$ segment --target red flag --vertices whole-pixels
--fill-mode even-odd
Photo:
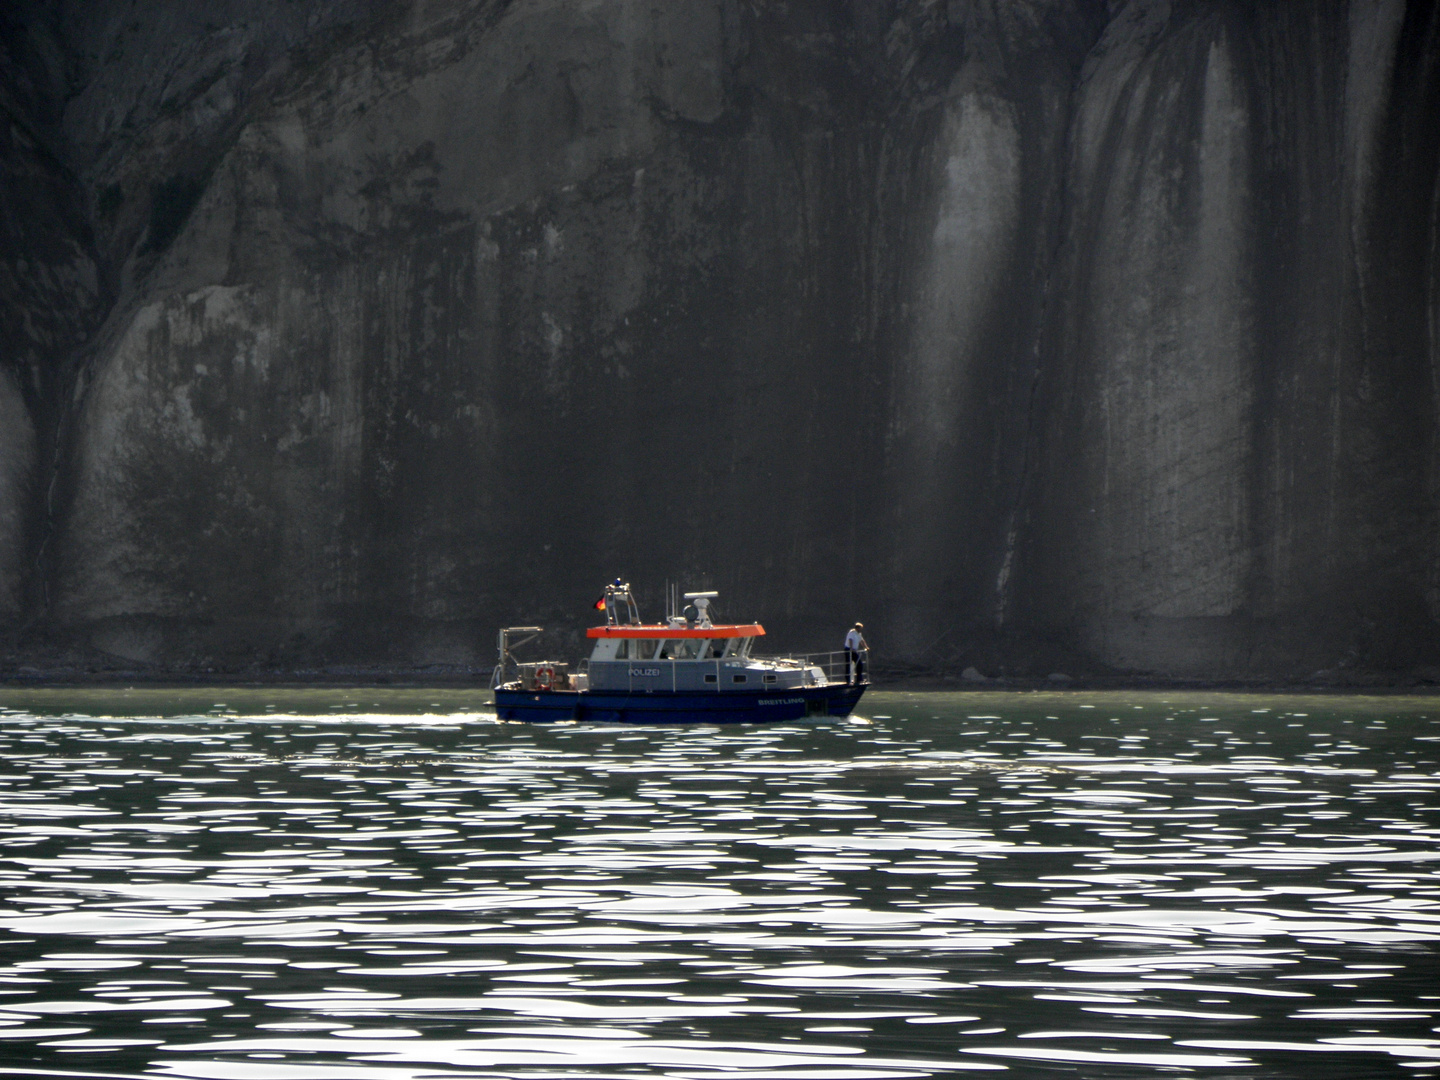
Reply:
[[[606,610],[606,597],[602,594],[600,598],[595,602],[593,606],[595,610]]]

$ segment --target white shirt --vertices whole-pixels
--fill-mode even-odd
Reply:
[[[863,638],[860,631],[852,628],[846,635],[844,643],[844,648],[854,651],[860,651],[863,647]]]

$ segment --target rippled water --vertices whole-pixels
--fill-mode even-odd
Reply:
[[[1390,1077],[1440,1073],[1440,700],[1149,694],[869,694],[861,717],[788,726],[672,729],[498,724],[480,692],[355,690],[26,691],[0,690],[0,1074],[376,1080],[461,1077],[887,1078],[1007,1071],[1020,1076]]]

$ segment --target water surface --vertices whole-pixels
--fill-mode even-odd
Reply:
[[[402,1080],[455,1077],[880,1078],[1006,1073],[1018,1076],[1394,1077],[1440,1073],[1440,703],[1432,699],[1311,698],[1208,694],[867,694],[860,718],[789,725],[677,729],[499,724],[478,690],[0,690],[0,1074],[286,1080]]]

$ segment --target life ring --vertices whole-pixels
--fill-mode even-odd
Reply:
[[[549,690],[553,689],[556,672],[553,665],[539,665],[535,670],[534,679],[537,688],[543,690]]]

